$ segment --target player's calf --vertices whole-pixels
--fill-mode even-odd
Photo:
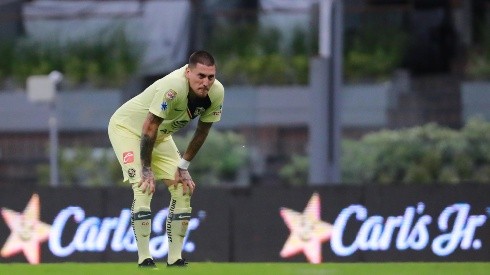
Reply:
[[[139,207],[132,217],[132,223],[136,241],[138,248],[138,259],[139,257],[138,263],[141,264],[149,259],[153,262],[152,258],[149,251],[149,240],[151,232],[151,223],[152,213],[148,207]]]
[[[179,183],[178,187],[170,186],[169,189],[171,195],[171,199],[169,207],[169,211],[166,223],[168,241],[169,249],[167,263],[169,264],[173,264],[182,259],[181,252],[191,216],[190,197],[189,195],[184,195],[183,192],[182,184]]]

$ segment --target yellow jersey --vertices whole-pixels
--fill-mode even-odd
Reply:
[[[141,93],[129,100],[117,109],[111,118],[111,123],[115,123],[119,129],[123,128],[140,138],[144,121],[149,111],[159,117],[163,118],[163,122],[159,125],[157,140],[167,137],[185,126],[193,119],[197,117],[204,122],[218,122],[221,117],[224,98],[224,86],[216,79],[210,88],[208,94],[205,98],[199,98],[190,102],[188,99],[189,89],[189,84],[185,75],[185,71],[188,65],[185,65],[153,83]]]

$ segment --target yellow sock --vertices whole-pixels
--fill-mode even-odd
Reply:
[[[149,248],[149,243],[151,231],[151,221],[152,215],[150,207],[151,199],[152,195],[144,194],[138,188],[134,188],[133,184],[134,196],[133,204],[131,209],[132,213],[132,220],[131,220],[135,237],[137,243],[138,253],[138,263],[142,262],[148,258],[152,258]]]
[[[181,250],[182,252],[183,243],[187,230],[189,221],[191,216],[190,197],[189,195],[183,195],[182,184],[179,184],[177,188],[170,186],[169,189],[171,196],[169,211],[166,223],[169,249],[167,262],[171,264],[180,259],[182,259]]]

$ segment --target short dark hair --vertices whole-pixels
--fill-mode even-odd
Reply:
[[[199,50],[201,51],[197,51],[191,54],[189,58],[189,66],[194,67],[199,63],[204,65],[207,66],[213,66],[215,65],[215,61],[213,56],[208,52],[207,51]]]

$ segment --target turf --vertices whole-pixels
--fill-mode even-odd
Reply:
[[[70,263],[33,265],[13,263],[14,264],[0,264],[0,274],[45,274],[90,275],[103,274],[107,275],[112,274],[120,275],[127,274],[209,274],[215,275],[224,274],[229,275],[252,274],[256,275],[269,274],[275,275],[290,274],[318,275],[339,274],[367,274],[372,275],[397,274],[425,274],[429,275],[440,274],[468,274],[473,275],[486,274],[490,274],[490,263],[330,263],[315,265],[298,263],[200,263],[191,263],[189,267],[185,268],[167,268],[164,264],[160,263],[158,269],[138,269],[134,263]]]

